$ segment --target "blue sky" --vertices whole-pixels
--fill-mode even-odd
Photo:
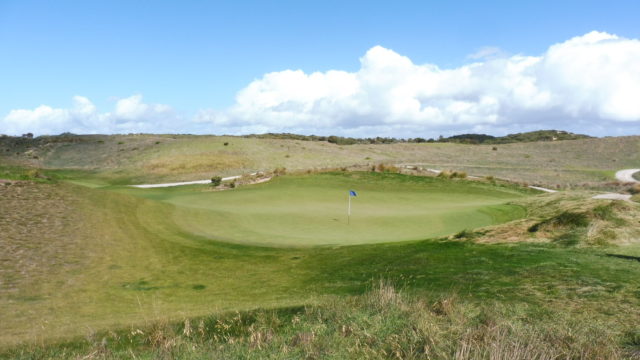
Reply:
[[[415,131],[380,112],[364,113],[334,122],[325,119],[328,112],[299,115],[313,124],[326,123],[324,127],[289,122],[279,114],[265,123],[260,123],[261,113],[253,107],[251,111],[233,111],[237,94],[269,73],[300,69],[306,74],[336,70],[355,74],[363,68],[361,60],[375,45],[390,50],[417,65],[429,64],[442,69],[457,69],[475,62],[488,62],[493,58],[470,56],[484,49],[490,50],[491,57],[507,58],[516,55],[541,56],[553,45],[596,31],[632,40],[640,38],[637,16],[640,12],[640,1],[599,2],[593,1],[484,2],[476,1],[351,1],[239,1],[229,2],[195,1],[0,1],[0,118],[5,117],[5,132],[0,119],[0,133],[21,131],[29,127],[16,125],[20,120],[38,129],[39,119],[22,120],[16,115],[7,120],[8,114],[15,109],[34,110],[42,104],[57,110],[71,108],[74,95],[88,98],[98,113],[116,113],[117,101],[139,95],[138,104],[150,104],[143,113],[164,119],[157,131],[176,131],[183,128],[190,132],[296,131],[371,135],[378,132],[402,137]],[[432,121],[423,116],[424,128],[442,132],[482,130],[501,132],[528,128],[523,119],[514,126],[494,119],[478,121],[452,120],[456,126],[445,126],[442,119]],[[121,132],[135,127],[91,127],[88,120],[78,127],[77,120],[61,121],[58,128],[43,128],[43,132],[60,130],[67,126],[82,132]],[[566,114],[591,121],[620,121],[615,117],[608,119],[607,112],[578,114],[566,109],[548,115],[555,118]],[[618,133],[637,131],[634,111],[627,111]],[[595,126],[592,131],[607,134],[609,126]],[[154,131],[153,119],[143,119],[151,124],[138,130]],[[381,117],[370,124],[362,119]],[[108,121],[117,122],[128,120],[124,117]],[[153,115],[153,109],[160,109],[162,114]],[[313,99],[313,107],[317,107],[319,100]]]

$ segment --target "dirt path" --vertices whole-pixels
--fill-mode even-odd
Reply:
[[[201,180],[185,182],[164,183],[158,184],[149,184],[131,185],[132,187],[143,188],[151,188],[168,187],[199,184],[207,184],[212,183],[210,179],[206,180]],[[633,174],[640,171],[640,169],[626,169],[616,172],[615,176],[617,180],[629,183],[640,183],[640,181],[633,178]],[[594,196],[593,199],[600,199],[617,200],[630,201],[631,195],[612,193],[606,193]],[[558,191],[542,187],[534,186],[527,186],[530,188],[549,193],[554,193]],[[222,178],[222,181],[227,181],[237,179],[241,177],[240,175]],[[441,173],[441,170],[433,169],[427,169],[427,171],[437,174]],[[268,179],[264,180],[255,182],[258,183],[270,180]],[[256,173],[252,173],[251,176],[258,174]]]
[[[630,201],[631,197],[631,195],[615,193],[604,193],[606,194],[601,194],[591,197],[595,199],[619,200]]]
[[[633,174],[640,171],[640,169],[627,169],[616,172],[616,177],[617,180],[629,183],[640,183],[640,181],[633,178]],[[626,194],[612,193],[606,193],[602,194],[599,194],[592,197],[594,199],[617,200],[627,201],[631,201],[631,195]],[[549,193],[554,193],[558,191],[542,187],[536,186],[527,186],[530,188]],[[427,171],[437,174],[439,174],[442,170],[432,169],[427,169]]]
[[[208,179],[206,180],[202,180],[183,182],[166,183],[154,184],[149,184],[129,185],[137,188],[151,188],[170,187],[187,185],[204,184],[210,184],[212,180]],[[222,181],[228,181],[238,179],[242,177],[242,175],[233,176],[222,178]],[[252,173],[248,176],[253,176],[258,175],[258,173]],[[258,182],[264,182],[263,180]]]
[[[636,172],[640,172],[640,169],[626,169],[616,172],[615,176],[617,180],[628,183],[640,183],[640,181],[636,180],[633,176]]]
[[[552,193],[558,192],[556,191],[558,190],[554,190],[542,187],[534,186],[527,186],[530,188],[545,192]]]

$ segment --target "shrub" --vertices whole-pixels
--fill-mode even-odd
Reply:
[[[397,173],[400,171],[396,166],[392,165],[378,164],[374,171],[388,173]]]
[[[602,220],[613,220],[615,217],[613,211],[612,206],[608,205],[602,205],[595,207],[592,211],[595,218]]]
[[[458,171],[442,170],[438,175],[438,177],[450,179],[459,178],[465,178],[467,177],[467,173],[462,171]]]
[[[25,175],[28,179],[32,179],[39,178],[43,177],[40,171],[36,169],[30,169],[32,170],[28,170]]]
[[[640,184],[635,184],[629,188],[628,191],[631,195],[640,194]]]
[[[494,151],[497,151],[498,149],[498,148],[494,146],[493,148],[492,146],[492,150]]]
[[[223,142],[225,143],[222,145],[227,146],[229,145],[229,142]]]
[[[222,178],[219,176],[213,176],[211,179],[211,185],[215,187],[220,185],[222,181]]]
[[[568,228],[570,229],[583,228],[589,226],[589,220],[586,214],[582,213],[576,213],[574,212],[566,211],[558,215],[533,225],[527,229],[530,232],[537,232],[540,228],[544,226]]]
[[[444,178],[451,178],[451,172],[447,170],[442,170],[437,176],[437,177]]]
[[[279,176],[287,174],[286,173],[286,168],[284,167],[277,167],[273,172],[275,176]]]
[[[575,231],[570,231],[562,234],[558,236],[553,239],[553,242],[566,246],[573,246],[578,244],[582,236],[582,232],[577,231],[573,230]]]

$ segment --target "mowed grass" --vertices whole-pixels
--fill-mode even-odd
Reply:
[[[451,196],[456,192],[490,191],[489,185],[431,179],[424,183],[415,178],[383,174],[329,174],[304,177],[285,177],[244,190],[211,193],[193,188],[153,190],[145,193],[148,199],[103,189],[94,189],[66,183],[50,184],[22,183],[21,187],[5,186],[3,196],[3,210],[0,214],[3,252],[12,255],[2,259],[3,279],[13,279],[0,285],[0,347],[13,347],[19,344],[52,344],[62,338],[92,338],[96,331],[112,329],[133,329],[164,321],[179,321],[196,316],[254,309],[270,309],[319,303],[328,298],[366,293],[378,279],[387,279],[406,292],[436,297],[453,295],[470,302],[497,301],[506,305],[518,304],[534,315],[550,307],[576,313],[588,312],[599,322],[626,325],[640,316],[640,262],[604,256],[600,250],[570,248],[547,244],[477,244],[466,241],[423,240],[394,243],[395,238],[390,236],[387,243],[348,246],[262,247],[222,242],[189,232],[179,220],[182,213],[201,210],[171,203],[173,199],[188,195],[185,204],[207,196],[231,197],[281,186],[285,189],[309,181],[308,187],[327,183],[357,185],[360,201],[374,185],[396,189],[443,186],[441,190]],[[48,212],[60,219],[60,228],[54,232],[35,232],[31,221],[15,221],[8,215],[27,210],[43,197],[51,197],[60,203],[39,206],[42,218]],[[498,203],[523,194],[509,187],[496,188]],[[29,263],[29,274],[15,264]],[[343,211],[347,192],[340,190]],[[74,251],[57,251],[63,244]],[[140,194],[138,190],[115,189]]]
[[[259,245],[282,246],[341,245],[413,240],[446,236],[461,231],[513,220],[525,216],[525,211],[521,206],[507,204],[508,201],[520,198],[531,192],[513,187],[500,187],[485,183],[461,180],[457,181],[388,173],[356,172],[336,172],[316,174],[277,177],[266,183],[242,187],[225,191],[212,191],[209,186],[144,190],[120,189],[125,192],[175,205],[173,220],[187,232],[214,240]],[[350,188],[356,190],[359,196],[351,198],[351,218],[347,217]]]

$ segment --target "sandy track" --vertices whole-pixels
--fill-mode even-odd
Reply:
[[[131,185],[132,187],[141,188],[151,188],[170,187],[187,185],[204,184],[211,184],[211,178],[206,180],[201,180],[185,182],[164,183],[158,184],[149,184]],[[241,177],[241,175],[237,175],[239,176],[234,176],[222,178],[222,181],[227,181],[237,179]],[[254,174],[249,175],[256,175],[256,173],[252,173]]]
[[[640,169],[626,169],[616,172],[615,176],[617,180],[628,183],[640,183],[640,181],[637,180],[633,178],[633,174],[637,173],[635,172],[640,172]]]
[[[211,183],[211,179],[201,180],[185,182],[164,183],[158,184],[149,184],[131,185],[132,187],[143,188],[152,188],[169,187],[199,184],[207,184]],[[629,183],[640,183],[640,181],[633,178],[633,174],[640,171],[640,169],[624,169],[616,172],[615,176],[617,180]],[[617,200],[630,201],[631,195],[612,193],[606,193],[594,196],[593,199],[600,199]],[[556,190],[535,186],[527,186],[530,188],[545,192],[552,193],[558,192]],[[241,177],[241,175],[222,178],[222,181],[227,181],[237,179]],[[439,174],[442,170],[430,169],[426,170],[433,173]],[[263,182],[269,180],[271,178],[255,182],[257,183]],[[252,176],[258,174],[252,172]]]
[[[604,193],[606,194],[601,194],[594,196],[593,195],[593,199],[600,199],[615,200],[619,200],[630,201],[630,200],[632,196],[627,194],[611,193]]]

